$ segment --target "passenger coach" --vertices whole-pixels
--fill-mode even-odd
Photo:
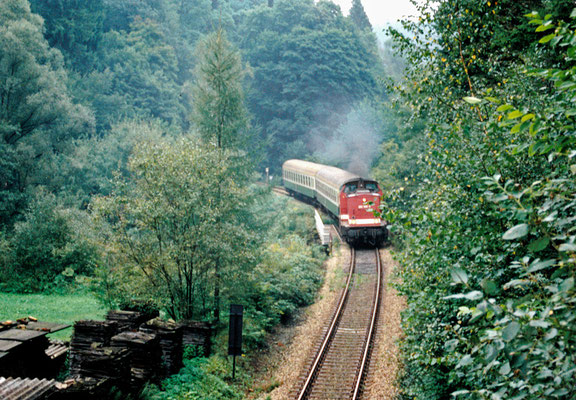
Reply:
[[[346,241],[352,244],[362,244],[381,245],[387,238],[386,222],[374,215],[374,211],[379,209],[382,192],[377,182],[338,168],[300,160],[288,160],[283,165],[282,169],[284,185],[288,192],[309,202],[320,206],[338,221],[340,233]]]

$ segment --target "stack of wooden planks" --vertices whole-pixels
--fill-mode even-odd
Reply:
[[[181,323],[183,331],[183,346],[194,346],[203,350],[205,356],[210,355],[212,329],[209,323],[196,321],[185,321]]]
[[[157,318],[151,320],[140,326],[140,331],[157,336],[159,340],[159,344],[162,354],[162,365],[159,374],[162,377],[166,377],[172,374],[177,373],[182,366],[183,344],[182,346],[183,334],[183,328],[174,322],[166,321]]]
[[[137,331],[142,324],[149,320],[158,316],[158,312],[149,312],[147,313],[135,311],[114,310],[110,310],[107,314],[106,321],[114,321],[118,323],[118,332],[131,331]]]
[[[109,378],[116,379],[130,376],[126,362],[129,356],[128,349],[113,347],[110,346],[112,337],[118,333],[118,326],[116,322],[104,321],[94,321],[84,320],[82,321],[77,321],[74,326],[74,334],[71,342],[70,353],[70,372],[72,376],[90,377],[97,378]]]
[[[128,356],[126,361],[129,369],[129,375],[125,377],[129,379],[131,389],[136,391],[149,381],[155,381],[158,376],[156,372],[161,361],[161,352],[158,339],[155,335],[142,332],[124,332],[114,336],[111,340],[111,347],[128,351]]]

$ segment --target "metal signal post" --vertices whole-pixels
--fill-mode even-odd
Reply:
[[[233,379],[235,379],[236,356],[242,355],[242,336],[243,314],[243,305],[230,304],[229,331],[228,354],[233,356]]]

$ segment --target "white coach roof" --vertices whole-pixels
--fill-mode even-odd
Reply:
[[[296,159],[293,159],[285,161],[282,168],[302,173],[309,176],[312,176],[334,187],[338,188],[347,182],[357,180],[361,178],[359,175],[343,170],[339,168]]]

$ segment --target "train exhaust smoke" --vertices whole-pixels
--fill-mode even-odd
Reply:
[[[373,126],[370,116],[373,112],[370,108],[365,107],[353,110],[349,113],[345,122],[329,137],[313,137],[312,144],[314,151],[314,157],[318,162],[339,167],[360,175],[365,177],[369,177],[372,165],[379,152],[379,145],[382,139]]]

